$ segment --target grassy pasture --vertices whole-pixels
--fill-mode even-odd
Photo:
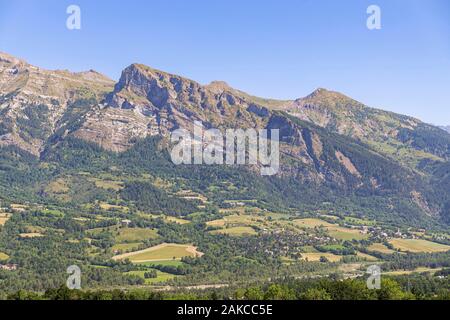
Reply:
[[[199,257],[203,255],[203,254],[197,251],[197,248],[191,245],[169,244],[164,243],[160,245],[152,247],[147,249],[129,253],[115,256],[112,260],[123,260],[128,259],[134,263],[149,262],[153,262],[171,260],[175,260],[180,259],[184,257]]]
[[[329,227],[333,227],[337,225],[332,224],[320,219],[310,218],[306,218],[304,219],[299,219],[293,220],[294,225],[295,225],[302,228],[308,228],[325,227],[323,228]]]
[[[158,237],[157,230],[152,229],[136,228],[120,228],[117,235],[115,236],[115,240],[122,243],[125,242],[138,242],[151,239],[155,239]]]
[[[368,254],[366,254],[362,252],[357,252],[357,256],[361,258],[366,259],[368,261],[376,261],[379,259],[375,257]]]
[[[433,274],[443,269],[441,268],[434,269],[425,267],[420,267],[413,270],[400,270],[392,271],[384,273],[386,275],[397,276],[402,275],[406,275],[418,273],[428,273]]]
[[[175,217],[169,216],[165,216],[165,220],[172,223],[176,223],[182,225],[191,223],[191,221]]]
[[[241,215],[233,214],[235,215],[225,216],[224,218],[212,221],[207,222],[207,226],[223,227],[227,225],[246,225],[244,226],[257,225],[263,222],[263,219],[255,216],[247,215]]]
[[[293,224],[298,227],[307,229],[318,228],[322,227],[326,229],[331,237],[333,237],[339,240],[360,240],[367,239],[368,235],[363,234],[357,229],[352,229],[333,224],[320,219],[310,218],[300,219],[293,220]]]
[[[141,244],[142,246],[142,243],[140,242],[136,242],[132,243],[123,243],[117,244],[112,247],[112,251],[115,252],[119,251],[121,252],[134,250],[138,249]]]
[[[375,243],[366,248],[368,249],[368,250],[382,253],[387,254],[392,254],[396,252],[388,247],[381,243]]]
[[[320,258],[323,257],[327,258],[330,262],[337,262],[341,260],[342,256],[335,255],[330,253],[326,253],[317,252],[313,253],[301,253],[303,261],[304,260],[306,260],[310,262],[315,262],[320,261]]]
[[[105,180],[94,178],[89,178],[88,180],[91,182],[93,182],[97,188],[108,190],[119,191],[122,189],[123,189],[123,182],[119,181],[109,180]]]
[[[353,225],[372,226],[376,224],[376,222],[372,220],[358,218],[352,217],[345,217],[344,220],[347,223]]]
[[[10,219],[11,215],[7,213],[0,213],[0,226],[1,226],[5,225],[8,220]]]
[[[363,234],[359,231],[361,230],[355,229],[353,229],[337,226],[333,227],[331,227],[327,228],[329,235],[339,240],[360,240],[367,239],[369,235]]]
[[[134,275],[140,277],[145,280],[145,284],[149,285],[164,282],[170,280],[176,277],[175,275],[163,272],[157,270],[157,277],[155,278],[151,278],[147,279],[146,280],[144,274],[148,271],[131,271],[124,274],[129,275]]]
[[[10,257],[6,254],[2,252],[0,252],[0,261],[8,260],[9,258]]]
[[[102,203],[99,203],[100,208],[107,211],[112,210],[116,210],[120,211],[125,212],[125,213],[129,211],[129,208],[127,207],[116,205],[111,204],[104,202],[100,202]]]
[[[401,251],[416,253],[425,252],[444,252],[450,250],[450,246],[445,245],[425,240],[419,239],[392,239],[390,242],[395,248]]]

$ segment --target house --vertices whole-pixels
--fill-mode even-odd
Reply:
[[[18,265],[14,264],[10,264],[2,265],[0,263],[0,270],[11,271],[16,271],[18,269]]]
[[[125,227],[129,227],[129,226],[132,222],[133,221],[129,220],[125,219],[127,220],[122,220],[121,223],[122,226]]]

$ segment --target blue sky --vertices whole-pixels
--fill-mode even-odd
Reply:
[[[371,106],[414,116],[431,123],[450,124],[450,1],[446,0],[269,0],[129,0],[125,1],[81,0],[0,0],[0,50],[23,58],[33,64],[50,69],[69,69],[75,71],[94,69],[115,79],[119,78],[121,70],[132,63],[139,62],[205,83],[215,80],[224,80],[234,87],[259,96],[286,99],[302,97],[319,87],[340,91]],[[369,31],[366,26],[366,8],[373,3],[381,7],[382,13],[382,30]],[[79,5],[82,11],[82,30],[71,31],[66,28],[66,8],[71,4]]]

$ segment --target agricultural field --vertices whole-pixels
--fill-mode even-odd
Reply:
[[[102,203],[99,203],[100,208],[106,211],[112,211],[110,210],[120,211],[125,213],[129,212],[129,208],[124,206],[116,205],[104,202],[100,202]]]
[[[386,254],[392,254],[396,252],[396,251],[389,248],[385,245],[381,243],[375,243],[371,245],[366,248],[371,251],[378,252]]]
[[[295,225],[302,228],[314,228],[318,227],[318,228],[322,227],[326,228],[330,227],[334,227],[337,225],[333,224],[332,224],[323,220],[312,218],[308,218],[304,219],[301,219],[293,220],[294,225]]]
[[[2,252],[0,252],[0,261],[8,260],[9,258],[10,257],[6,254]]]
[[[158,235],[157,230],[152,229],[136,228],[119,228],[116,234],[115,235],[115,240],[120,243],[137,242],[158,238]]]
[[[109,180],[105,180],[94,178],[88,178],[88,181],[93,182],[97,188],[108,190],[119,191],[123,189],[123,182],[121,181]]]
[[[11,218],[11,214],[5,213],[0,212],[0,226],[1,226],[5,225],[7,221]]]
[[[172,274],[156,270],[157,276],[156,278],[145,278],[144,274],[149,271],[132,271],[124,273],[127,275],[132,275],[137,276],[145,280],[145,285],[150,285],[165,282],[173,279],[178,276],[176,276]]]
[[[189,245],[171,244],[165,243],[147,249],[124,254],[113,257],[113,260],[118,261],[128,259],[134,263],[149,262],[165,261],[170,260],[179,260],[184,257],[200,257],[204,254],[199,252],[195,246]]]
[[[389,242],[397,249],[404,252],[411,252],[415,253],[428,252],[428,253],[435,252],[445,252],[450,250],[450,246],[445,245],[425,240],[419,239],[393,239]]]
[[[371,255],[363,253],[358,251],[357,254],[357,256],[368,261],[378,261],[378,258],[375,257]]]
[[[328,261],[333,262],[337,262],[341,260],[342,258],[342,256],[335,255],[331,253],[313,252],[309,253],[301,253],[301,256],[303,260],[311,262],[315,262],[320,261],[321,258],[323,257],[327,259]]]
[[[233,225],[241,225],[250,226],[252,225],[257,226],[263,223],[264,223],[264,219],[257,216],[245,215],[241,215],[235,214],[233,215],[225,216],[224,218],[212,221],[207,222],[208,227],[209,226],[218,227],[223,227]]]
[[[44,235],[40,233],[23,233],[19,234],[19,237],[23,239],[39,238],[44,237]]]
[[[183,225],[191,223],[191,221],[186,219],[165,215],[150,214],[148,213],[139,212],[138,215],[138,216],[149,219],[161,219],[168,223],[175,223],[181,225]]]
[[[179,218],[171,216],[164,216],[164,219],[169,222],[178,224],[182,225],[191,223],[191,221],[184,219]]]
[[[344,221],[347,223],[352,224],[350,225],[371,226],[376,225],[376,221],[365,219],[358,218],[352,217],[344,217]]]
[[[363,234],[360,230],[343,227],[339,226],[340,225],[330,223],[320,219],[310,218],[305,219],[299,219],[293,220],[294,225],[298,227],[307,229],[320,228],[324,228],[328,233],[332,237],[336,239],[345,241],[346,240],[361,240],[366,239],[369,237],[367,234]]]
[[[361,233],[361,231],[357,229],[345,228],[347,227],[334,226],[336,227],[330,227],[326,228],[330,236],[331,236],[336,239],[345,241],[346,240],[363,240],[368,238],[369,236],[366,234]]]
[[[413,270],[401,270],[391,271],[383,273],[385,275],[395,276],[406,275],[423,273],[434,274],[437,272],[442,270],[442,268],[434,268],[436,269],[424,267],[420,267]]]

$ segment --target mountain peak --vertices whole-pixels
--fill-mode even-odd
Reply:
[[[19,58],[15,57],[11,55],[0,51],[0,62],[4,62],[13,64],[26,63],[25,61]]]
[[[226,91],[231,91],[234,89],[228,85],[229,84],[224,81],[212,81],[211,83],[205,86],[206,88],[215,93],[220,93]]]
[[[310,96],[313,96],[321,94],[325,94],[329,92],[330,92],[330,91],[324,88],[320,88],[322,87],[318,88],[311,93]]]

